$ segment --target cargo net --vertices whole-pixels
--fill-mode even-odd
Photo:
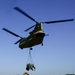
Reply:
[[[30,70],[35,71],[36,69],[34,65],[34,64],[31,54],[31,50],[29,50],[28,61],[27,59],[26,70],[29,71]]]

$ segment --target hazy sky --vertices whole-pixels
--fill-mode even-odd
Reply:
[[[26,12],[36,20],[39,22],[43,21],[49,21],[65,19],[75,18],[75,0],[0,0],[0,44],[1,42],[0,49],[0,75],[15,75],[19,74],[21,75],[25,72],[26,72],[25,68],[27,63],[29,49],[25,49],[21,50],[18,46],[18,44],[16,45],[13,44],[20,39],[2,30],[3,26],[4,27],[20,35],[20,36],[27,37],[29,34],[29,30],[28,32],[24,32],[24,30],[31,26],[35,24],[36,23],[29,19],[25,16],[13,9],[16,6],[20,8],[24,11]],[[29,71],[29,74],[32,75],[63,75],[67,73],[75,73],[75,21],[71,22],[62,23],[52,24],[43,24],[43,28],[45,33],[50,35],[44,38],[44,46],[39,45],[34,47],[33,46],[32,55],[33,59],[35,67],[36,67],[36,71]]]

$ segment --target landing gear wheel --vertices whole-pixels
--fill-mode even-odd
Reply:
[[[23,49],[22,47],[21,49]]]
[[[33,50],[32,46],[30,49],[31,50]]]
[[[43,46],[43,42],[41,45]]]

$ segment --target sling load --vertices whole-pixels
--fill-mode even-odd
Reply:
[[[29,71],[30,70],[35,71],[36,68],[35,68],[33,60],[31,54],[31,50],[29,50],[28,60],[27,61],[26,70]]]
[[[26,72],[24,73],[22,74],[24,75],[28,75],[30,74]]]

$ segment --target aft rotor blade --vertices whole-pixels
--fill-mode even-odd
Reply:
[[[36,25],[34,25],[25,30],[26,31],[27,31],[34,27]]]
[[[52,23],[56,23],[65,22],[74,21],[74,19],[67,19],[65,20],[60,20],[54,21],[42,22],[43,23],[49,24]]]
[[[3,30],[17,37],[23,38],[22,37],[16,34],[5,28],[3,28]]]
[[[26,16],[32,20],[37,23],[37,21],[30,16],[25,12],[19,8],[17,7],[13,8],[15,9],[21,13]]]
[[[22,39],[23,38],[20,39],[16,42],[13,44],[18,44]]]

